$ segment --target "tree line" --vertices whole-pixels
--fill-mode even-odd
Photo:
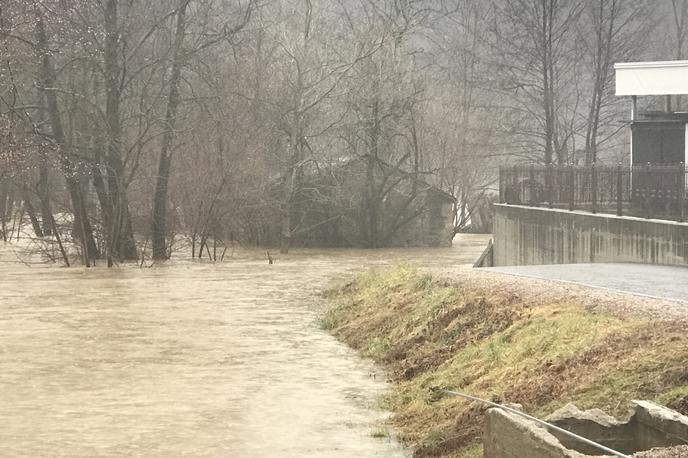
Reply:
[[[493,191],[497,165],[505,161],[535,160],[547,163],[618,161],[627,149],[626,106],[612,94],[615,61],[684,59],[688,34],[688,0],[264,0],[2,0],[0,14],[0,234],[7,240],[18,220],[27,220],[34,239],[55,246],[67,264],[72,249],[88,267],[103,258],[108,265],[149,255],[156,260],[166,260],[178,246],[189,245],[192,255],[214,258],[231,243],[265,244],[269,230],[278,233],[282,250],[287,252],[295,236],[306,234],[338,213],[316,222],[308,215],[314,206],[351,209],[366,247],[384,246],[389,237],[416,214],[420,186],[431,186],[453,197],[454,232],[462,232]],[[349,194],[332,171],[356,159],[359,188]],[[402,200],[390,210],[388,202],[402,183],[407,183]],[[327,187],[341,186],[336,206]]]

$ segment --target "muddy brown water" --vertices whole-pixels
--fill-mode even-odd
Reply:
[[[330,280],[364,268],[410,261],[426,266],[453,265],[474,261],[486,240],[484,236],[465,236],[451,249],[297,251],[269,266],[262,256],[247,254],[220,264],[177,262],[153,268],[121,267],[113,269],[58,268],[19,264],[12,248],[0,245],[0,456],[123,456],[338,457],[409,456],[392,438],[373,438],[386,414],[377,408],[376,399],[387,389],[382,372],[317,327],[317,316],[323,305],[316,292]]]

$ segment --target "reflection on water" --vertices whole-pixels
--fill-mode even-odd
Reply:
[[[0,246],[0,456],[144,455],[148,456],[327,457],[405,456],[405,452],[393,441],[370,436],[383,413],[375,409],[375,399],[385,388],[383,376],[373,377],[375,368],[316,327],[318,300],[314,294],[329,278],[367,266],[389,264],[405,259],[428,265],[472,262],[485,238],[468,236],[470,249],[457,247],[443,250],[303,251],[283,257],[270,267],[264,259],[247,257],[215,265],[181,262],[145,270],[130,266],[113,269],[31,267],[15,263],[9,248]]]

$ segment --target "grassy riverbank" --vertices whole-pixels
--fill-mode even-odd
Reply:
[[[510,287],[493,275],[475,282],[477,274],[459,276],[453,284],[436,279],[409,266],[400,266],[390,271],[363,273],[347,284],[334,286],[324,293],[333,305],[322,317],[321,324],[340,339],[386,368],[393,383],[393,391],[381,402],[395,414],[391,421],[403,441],[415,448],[417,456],[480,456],[481,410],[460,399],[439,396],[432,389],[438,387],[454,389],[486,398],[522,404],[527,412],[543,416],[571,401],[583,408],[598,407],[615,414],[624,413],[631,399],[651,399],[684,411],[688,409],[688,342],[685,322],[655,320],[647,317],[632,318],[608,311],[600,312],[596,302],[572,295]]]

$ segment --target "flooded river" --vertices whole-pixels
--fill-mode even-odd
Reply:
[[[386,388],[383,375],[317,326],[317,315],[323,305],[315,293],[330,279],[365,267],[392,264],[403,259],[434,267],[474,261],[486,238],[482,236],[468,236],[453,248],[440,250],[302,251],[278,258],[276,265],[268,265],[264,258],[247,256],[215,264],[175,262],[167,266],[140,269],[133,266],[88,269],[29,266],[17,262],[10,248],[0,245],[0,456],[91,456],[98,455],[272,457],[331,457],[408,456],[391,438],[375,438],[376,423],[386,415],[376,408],[376,399]]]

